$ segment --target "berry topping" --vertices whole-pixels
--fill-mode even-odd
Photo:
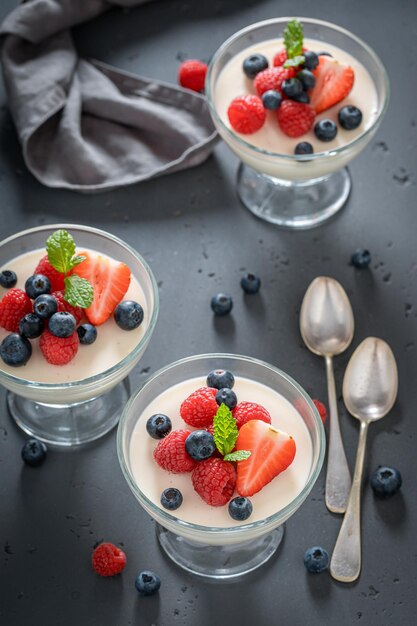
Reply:
[[[159,441],[154,451],[154,458],[160,467],[168,471],[175,473],[182,473],[192,471],[197,462],[190,457],[185,448],[185,441],[191,432],[187,430],[177,430],[171,432]]]
[[[299,95],[293,97],[292,99],[295,101],[300,102],[304,104],[309,104],[310,100],[308,93],[306,91],[302,91]]]
[[[225,404],[231,411],[235,408],[237,404],[237,397],[235,393],[232,389],[228,388],[224,388],[217,391],[215,398],[218,405]]]
[[[41,319],[46,319],[50,318],[53,314],[57,312],[58,308],[58,302],[55,297],[49,294],[45,294],[38,296],[34,302],[33,307],[34,313]]]
[[[308,572],[313,573],[320,573],[328,569],[329,563],[329,555],[327,551],[323,548],[318,546],[314,546],[306,550],[304,557],[304,564]]]
[[[285,61],[287,61],[287,52],[285,48],[283,48],[280,50],[274,55],[273,60],[273,66],[275,67],[279,67],[284,65]]]
[[[219,293],[212,297],[211,302],[211,307],[214,314],[218,316],[224,316],[230,313],[233,307],[233,300],[231,296],[223,293]]]
[[[17,367],[25,365],[31,356],[32,352],[32,347],[27,338],[22,336],[17,333],[13,333],[5,336],[0,345],[0,356],[5,363],[10,366]]]
[[[192,472],[192,483],[195,490],[206,503],[212,506],[223,506],[229,501],[233,494],[236,482],[236,472],[233,464],[218,458],[211,458],[202,461],[196,465]]]
[[[135,329],[142,323],[144,316],[144,312],[142,306],[137,302],[128,300],[124,300],[117,305],[114,312],[114,318],[118,326],[122,329],[127,331]]]
[[[261,97],[263,105],[267,110],[277,110],[280,105],[282,101],[282,96],[280,92],[276,90],[269,90],[264,92]]]
[[[4,270],[0,272],[0,286],[7,289],[11,288],[15,286],[17,282],[17,276],[15,272],[11,270]]]
[[[0,302],[0,326],[6,330],[12,332],[18,332],[20,319],[25,315],[32,312],[32,303],[30,299],[23,290],[16,288],[11,288],[3,297]]]
[[[162,506],[168,510],[174,510],[178,509],[181,505],[183,501],[183,497],[181,491],[176,488],[167,488],[162,492],[160,500]]]
[[[189,425],[198,428],[203,428],[211,425],[218,409],[218,405],[215,398],[217,391],[215,388],[207,387],[202,387],[191,394],[183,401],[180,407],[180,414],[183,420]]]
[[[319,62],[319,58],[318,53],[317,53],[313,51],[307,50],[303,52],[304,58],[304,60],[303,67],[307,69],[308,70],[313,70],[317,67]]]
[[[25,285],[25,290],[27,294],[30,298],[34,300],[40,295],[45,294],[49,294],[51,291],[51,285],[49,279],[45,276],[41,274],[36,274],[27,278]]]
[[[314,72],[316,78],[316,82],[315,86],[310,93],[310,99],[311,105],[317,113],[324,111],[341,101],[350,93],[354,83],[354,71],[351,66],[344,65],[326,56],[320,56],[318,65]]]
[[[294,150],[294,154],[298,155],[313,154],[314,152],[313,146],[308,142],[301,142],[296,145]]]
[[[73,315],[65,311],[61,312],[57,312],[49,318],[48,327],[50,332],[57,337],[65,338],[71,336],[74,332],[76,328],[76,321]]]
[[[58,337],[54,335],[48,330],[46,329],[41,336],[39,342],[40,348],[45,358],[50,364],[57,365],[64,365],[70,362],[75,356],[78,350],[79,344],[79,340],[77,332],[73,332],[71,336],[67,337]]]
[[[64,290],[65,287],[64,282],[65,275],[61,272],[57,271],[51,264],[48,259],[48,255],[44,255],[41,259],[35,269],[34,274],[41,274],[45,276],[49,279],[51,286],[51,292]]]
[[[240,284],[243,290],[247,294],[252,295],[258,293],[261,285],[261,281],[259,277],[253,273],[249,273],[241,278]]]
[[[248,498],[239,496],[232,499],[229,503],[228,508],[230,516],[235,520],[239,521],[243,521],[249,518],[253,510],[253,506],[251,502]]]
[[[79,277],[85,279],[92,285],[94,294],[93,300],[91,304],[85,311],[89,322],[95,325],[99,325],[105,322],[113,312],[126,293],[130,284],[131,274],[129,267],[125,264],[93,252],[81,252],[86,259],[72,269],[73,273]]]
[[[170,419],[167,415],[163,414],[155,414],[148,418],[146,425],[146,429],[148,433],[152,438],[157,439],[161,439],[167,435],[171,431],[172,427],[172,423]]]
[[[41,465],[44,461],[46,457],[47,453],[47,446],[41,441],[32,437],[31,439],[27,440],[22,448],[21,452],[21,456],[23,460],[26,464],[34,467]]]
[[[212,456],[216,448],[213,435],[206,430],[197,430],[190,433],[185,442],[185,447],[187,452],[191,457],[193,459],[197,461],[202,461]]]
[[[101,576],[106,577],[116,575],[122,572],[126,564],[126,555],[122,550],[111,543],[105,542],[97,546],[92,553],[92,566],[95,572]]]
[[[77,333],[79,337],[80,344],[87,345],[94,343],[97,338],[97,329],[93,324],[85,323],[80,325],[77,329]]]
[[[315,124],[314,128],[314,132],[317,138],[322,141],[326,142],[331,141],[336,137],[337,133],[337,125],[332,120],[328,119],[321,119]]]
[[[57,312],[65,311],[72,314],[76,320],[76,324],[80,323],[84,315],[84,312],[82,308],[78,306],[73,306],[66,301],[64,295],[64,291],[55,291],[50,294],[57,300],[58,306]]]
[[[392,496],[398,492],[402,484],[402,476],[398,469],[393,467],[379,466],[373,473],[370,480],[371,486],[375,494],[376,495],[382,498],[386,498]]]
[[[312,400],[318,411],[320,415],[322,422],[325,423],[327,419],[327,411],[326,407],[322,402],[317,399]]]
[[[233,411],[233,417],[235,418],[237,427],[239,429],[246,423],[252,420],[261,420],[269,424],[271,423],[271,417],[269,413],[263,406],[253,402],[241,401],[243,402],[238,403],[236,407]]]
[[[351,259],[351,263],[355,268],[360,269],[365,269],[370,265],[371,261],[371,255],[368,249],[358,249],[352,254]]]
[[[297,78],[290,78],[283,81],[282,86],[282,93],[289,98],[294,98],[300,95],[303,91],[303,83]]]
[[[362,120],[362,112],[358,107],[351,105],[343,106],[338,113],[338,120],[340,125],[346,130],[352,130],[357,128],[361,124]]]
[[[204,90],[206,76],[208,67],[206,63],[198,60],[186,60],[180,66],[178,74],[178,79],[179,83],[182,87],[190,89],[197,92],[200,92]]]
[[[277,112],[278,123],[282,131],[288,136],[296,138],[308,132],[313,124],[315,116],[314,110],[307,104],[306,104],[292,100],[287,100],[282,103]]]
[[[316,80],[314,74],[308,69],[302,69],[297,73],[296,78],[297,79],[301,82],[304,89],[310,89],[314,87],[315,85]]]
[[[294,77],[296,73],[294,68],[275,67],[264,70],[257,75],[254,81],[254,86],[258,95],[261,97],[266,91],[272,90],[282,92],[282,84],[284,81]]]
[[[42,334],[44,327],[44,321],[37,316],[33,313],[28,313],[20,320],[19,325],[19,331],[21,335],[29,339],[37,338]]]
[[[251,134],[259,130],[264,124],[266,117],[266,113],[261,99],[255,95],[244,95],[233,99],[228,108],[227,113],[230,124],[235,131],[242,134]]]
[[[246,450],[251,452],[249,457],[239,462],[237,468],[237,479],[236,488],[239,495],[244,496],[251,496],[259,491],[292,463],[296,452],[296,447],[294,439],[284,431],[280,431],[261,420],[251,420],[240,428],[236,444],[236,450]]]
[[[210,372],[207,378],[207,386],[212,387],[217,389],[228,388],[233,388],[234,384],[234,377],[231,371],[221,369],[217,369]]]
[[[243,61],[243,71],[248,78],[253,79],[261,71],[265,70],[268,66],[268,60],[264,55],[260,54],[252,54]]]
[[[159,576],[155,573],[151,571],[147,570],[139,573],[135,580],[135,587],[140,594],[144,596],[148,596],[152,595],[158,591],[161,585],[161,580]]]

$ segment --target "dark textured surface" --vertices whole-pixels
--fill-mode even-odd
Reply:
[[[323,496],[324,472],[304,505],[290,520],[278,557],[240,584],[206,584],[180,571],[163,556],[156,542],[153,523],[134,500],[122,476],[116,456],[115,432],[90,448],[66,453],[51,451],[42,468],[24,468],[19,455],[25,438],[8,418],[4,390],[0,393],[0,619],[3,626],[96,626],[159,625],[210,626],[232,624],[352,624],[409,626],[414,623],[416,608],[417,559],[416,536],[416,357],[417,339],[416,168],[417,156],[416,61],[417,11],[414,1],[330,1],[214,0],[208,3],[159,1],[131,11],[114,11],[76,29],[76,38],[80,51],[131,71],[175,82],[179,58],[191,57],[207,59],[226,36],[248,23],[277,15],[309,15],[338,23],[365,39],[380,55],[390,74],[393,95],[389,111],[375,139],[351,165],[354,187],[346,208],[331,224],[303,233],[285,233],[255,219],[239,205],[234,189],[237,159],[221,144],[208,162],[196,169],[107,194],[88,196],[44,188],[26,171],[3,90],[0,95],[0,230],[1,238],[23,228],[58,221],[86,223],[113,232],[137,248],[151,264],[160,286],[161,310],[155,336],[131,378],[132,388],[165,363],[190,354],[211,351],[230,351],[259,357],[286,370],[316,397],[326,398],[324,364],[303,347],[298,328],[298,314],[304,290],[315,276],[328,273],[341,281],[350,296],[357,323],[353,346],[335,362],[339,391],[344,368],[354,347],[367,335],[381,336],[391,344],[398,361],[400,385],[398,402],[389,416],[370,428],[365,476],[379,464],[395,465],[403,472],[403,491],[390,501],[376,501],[366,481],[363,493],[363,572],[354,585],[337,584],[328,574],[308,575],[303,566],[303,550],[316,543],[331,551],[342,519],[326,511]],[[129,559],[124,573],[115,579],[101,579],[92,572],[89,559],[93,546],[102,539],[123,545]],[[135,573],[148,567],[162,575],[159,597],[140,598],[134,588]],[[339,407],[349,463],[352,469],[359,429],[356,421],[347,415],[341,400]],[[210,296],[220,290],[232,293],[236,302],[231,317],[214,319],[209,308]],[[260,274],[263,285],[258,297],[243,296],[238,282],[244,269]],[[373,258],[371,269],[360,272],[349,266],[350,254],[358,247],[370,248]],[[1,1],[0,18],[16,4],[10,0]]]

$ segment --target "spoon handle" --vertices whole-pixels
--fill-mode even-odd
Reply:
[[[344,513],[346,509],[350,491],[351,481],[350,474],[344,449],[340,430],[335,383],[333,368],[333,359],[329,356],[325,356],[327,380],[328,396],[330,415],[330,429],[328,451],[326,480],[325,495],[326,506],[331,511],[337,513]]]
[[[362,476],[368,427],[368,422],[361,421],[361,426],[352,487],[347,508],[339,534],[336,542],[331,561],[330,570],[332,577],[341,582],[352,582],[358,578],[361,568],[361,541],[360,518],[360,503]]]

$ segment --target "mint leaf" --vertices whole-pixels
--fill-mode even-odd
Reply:
[[[67,273],[71,268],[71,259],[75,253],[75,243],[72,236],[65,229],[61,229],[54,232],[46,241],[46,250],[48,255],[48,259],[52,266],[58,271],[62,273]]]
[[[303,39],[303,29],[302,25],[297,19],[289,21],[284,31],[284,43],[286,50],[288,59],[294,58],[294,57],[302,55]]]
[[[304,63],[305,61],[305,56],[303,55],[298,55],[294,57],[286,60],[284,64],[284,68],[291,67],[295,67]]]
[[[86,257],[81,255],[77,255],[71,258],[71,269],[83,262],[86,258]]]
[[[84,308],[88,308],[92,303],[94,296],[93,288],[89,281],[74,274],[64,278],[65,290],[64,298],[70,305]]]
[[[236,442],[238,434],[238,429],[234,418],[229,408],[223,403],[219,407],[213,421],[214,429],[214,440],[217,448],[222,455],[226,455],[232,451]]]
[[[223,458],[223,460],[228,461],[239,461],[244,460],[250,457],[251,455],[251,451],[243,450],[239,450],[226,454]]]

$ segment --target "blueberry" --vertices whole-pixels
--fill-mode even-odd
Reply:
[[[54,336],[62,338],[70,337],[74,332],[76,328],[76,321],[74,316],[70,313],[66,311],[61,311],[53,314],[49,319],[48,326],[49,330]]]
[[[176,488],[167,488],[162,492],[161,496],[160,501],[163,507],[169,510],[174,510],[178,509],[181,505],[183,501],[183,497],[181,491]]]
[[[207,386],[218,389],[229,388],[233,388],[235,380],[233,375],[231,371],[221,369],[217,369],[210,372],[207,377]]]
[[[371,486],[375,494],[376,495],[382,498],[387,498],[397,493],[402,485],[402,479],[400,471],[394,467],[380,466],[373,472],[370,480]]]
[[[28,313],[20,320],[19,325],[19,331],[21,335],[29,339],[38,338],[42,333],[44,328],[44,324],[43,320],[33,313]]]
[[[253,273],[249,273],[241,278],[240,284],[242,288],[246,294],[256,294],[259,290],[261,285],[261,281],[259,277]]]
[[[152,438],[157,439],[161,439],[167,435],[171,431],[172,427],[172,423],[169,417],[164,414],[154,414],[147,420],[146,427],[148,433]]]
[[[233,305],[233,301],[231,296],[221,293],[219,293],[212,297],[211,302],[211,307],[216,316],[223,316],[228,314],[231,312]]]
[[[26,293],[31,299],[35,300],[39,296],[43,294],[49,294],[51,291],[51,284],[49,278],[41,274],[36,274],[31,276],[26,280],[25,285],[25,289]]]
[[[282,92],[289,98],[293,98],[299,96],[303,91],[303,85],[301,81],[297,78],[290,78],[283,81],[282,86]]]
[[[161,580],[159,576],[155,573],[146,569],[138,574],[135,580],[135,586],[137,590],[141,595],[148,596],[152,595],[158,591],[161,585]]]
[[[25,365],[31,356],[32,352],[32,346],[26,337],[24,337],[17,333],[12,333],[5,336],[0,345],[0,356],[7,365],[17,367]]]
[[[307,570],[311,573],[320,573],[324,571],[328,568],[329,564],[329,554],[324,548],[317,546],[307,549],[304,555],[304,563]]]
[[[297,73],[296,78],[301,81],[302,85],[303,85],[304,89],[310,89],[314,87],[316,82],[314,74],[308,69],[302,69]]]
[[[303,54],[305,59],[303,65],[306,69],[310,70],[314,70],[317,66],[319,62],[318,56],[323,53],[316,53],[313,51],[305,51]]]
[[[296,145],[294,150],[294,154],[298,155],[313,154],[314,152],[313,146],[308,142],[303,141],[305,142],[301,142]]]
[[[232,499],[229,503],[228,508],[230,516],[234,519],[239,521],[243,521],[249,518],[253,510],[253,506],[251,502],[248,498],[239,496]]]
[[[33,305],[34,312],[38,317],[42,319],[46,319],[50,318],[53,314],[57,312],[58,306],[57,300],[51,295],[44,294],[37,297]]]
[[[336,137],[337,133],[337,126],[332,120],[328,119],[321,119],[315,124],[314,128],[314,132],[316,136],[319,140],[327,142],[332,140]]]
[[[122,329],[127,331],[135,329],[140,326],[144,318],[144,312],[142,307],[138,302],[127,300],[119,303],[116,307],[114,314],[114,318],[118,326]]]
[[[27,440],[23,447],[21,451],[21,457],[25,463],[31,466],[38,466],[42,464],[46,457],[47,451],[47,446],[42,442],[34,438],[30,438],[32,439]]]
[[[248,78],[253,79],[260,72],[268,68],[268,60],[264,55],[260,54],[252,54],[243,61],[243,71]]]
[[[0,286],[4,287],[5,288],[10,288],[15,286],[17,282],[17,276],[15,272],[11,270],[3,270],[0,274]]]
[[[185,449],[191,458],[197,461],[202,461],[212,456],[216,448],[213,435],[209,432],[205,430],[196,430],[189,434],[185,441]]]
[[[302,91],[299,95],[293,97],[292,99],[298,102],[305,103],[303,104],[307,104],[310,102],[310,98],[306,91]]]
[[[262,97],[261,97],[264,107],[269,110],[274,110],[278,109],[282,101],[282,97],[280,92],[276,90],[271,89],[263,93]]]
[[[225,404],[231,411],[235,408],[237,404],[237,397],[234,391],[228,388],[224,388],[217,391],[215,398],[218,405]]]
[[[361,110],[357,107],[352,105],[348,105],[341,108],[338,113],[338,120],[340,125],[346,130],[352,130],[357,128],[361,124],[362,120],[362,114]]]
[[[370,265],[371,261],[371,255],[368,249],[358,249],[351,255],[351,263],[355,268],[360,269],[365,269]]]
[[[93,325],[89,323],[84,323],[77,327],[77,331],[79,338],[81,344],[88,345],[94,343],[97,337],[97,328]]]

